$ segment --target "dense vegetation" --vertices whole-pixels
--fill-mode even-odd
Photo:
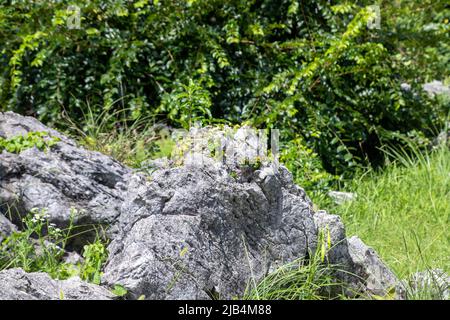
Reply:
[[[372,1],[228,0],[92,0],[80,1],[50,0],[46,1],[4,0],[0,2],[0,111],[10,110],[37,117],[45,123],[75,135],[85,146],[111,155],[131,166],[138,167],[145,160],[169,154],[174,142],[157,130],[159,123],[178,128],[211,124],[250,125],[258,128],[281,129],[281,161],[292,171],[297,182],[308,190],[320,205],[340,214],[348,225],[350,233],[355,233],[374,246],[401,277],[423,267],[440,267],[448,271],[448,224],[449,210],[448,149],[423,154],[438,133],[448,128],[450,99],[442,96],[430,96],[423,91],[423,83],[436,79],[449,84],[450,46],[450,7],[445,0],[416,0],[377,1],[381,14],[379,27]],[[335,207],[325,195],[332,187],[358,192],[358,200]],[[16,148],[17,141],[0,140],[0,149]],[[264,286],[257,295],[272,297],[269,286]],[[302,297],[303,290],[281,294]],[[79,8],[80,25],[73,28]],[[370,175],[359,176],[369,168]],[[404,150],[392,157],[393,150]]]
[[[164,121],[174,126],[186,127],[194,123],[243,122],[259,127],[282,129],[283,159],[301,181],[316,187],[325,188],[338,177],[350,177],[359,165],[383,164],[383,154],[377,149],[384,143],[399,144],[398,133],[423,142],[441,128],[448,114],[448,106],[424,95],[420,85],[431,79],[448,80],[449,38],[449,9],[445,1],[401,1],[380,3],[380,28],[366,27],[376,17],[369,1],[193,1],[136,1],[114,0],[64,1],[33,1],[9,0],[0,5],[0,65],[0,107],[36,116],[48,123],[65,128],[69,122],[86,131],[98,125],[90,120],[112,114],[104,125],[104,131],[122,130],[134,120]],[[80,28],[68,29],[77,11],[67,8],[76,3],[80,11]],[[401,83],[408,83],[413,87],[408,91],[401,90]]]

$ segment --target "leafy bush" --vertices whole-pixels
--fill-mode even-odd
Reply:
[[[117,114],[117,118],[130,120],[150,116],[177,126],[188,126],[194,121],[212,122],[221,121],[236,123],[247,121],[255,126],[281,129],[282,140],[288,144],[301,138],[304,147],[314,152],[322,167],[333,175],[350,176],[358,166],[369,163],[381,164],[384,156],[377,148],[384,143],[400,144],[393,134],[414,134],[428,138],[436,128],[440,128],[447,115],[448,104],[443,105],[424,95],[420,84],[433,78],[448,80],[449,37],[448,8],[444,0],[385,2],[381,4],[381,29],[369,29],[366,24],[374,18],[374,12],[364,7],[373,1],[342,2],[325,0],[313,1],[281,0],[240,1],[196,0],[185,1],[109,0],[91,0],[78,2],[81,14],[81,29],[68,29],[67,24],[74,14],[66,9],[73,1],[37,1],[11,0],[0,4],[0,66],[0,104],[2,108],[35,115],[46,122],[62,127],[67,116],[84,130],[84,111],[89,103],[93,115]],[[411,84],[411,91],[400,90],[402,81]],[[292,166],[296,159],[286,155],[285,160]]]
[[[324,170],[322,163],[317,153],[315,153],[312,149],[307,147],[306,144],[301,137],[298,137],[286,143],[281,149],[280,161],[285,164],[293,175],[294,181],[305,189],[313,200],[317,197],[327,193],[332,187],[336,187],[340,180],[339,176],[331,174]]]

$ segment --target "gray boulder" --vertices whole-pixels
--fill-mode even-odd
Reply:
[[[333,191],[329,191],[328,194],[329,197],[332,198],[335,203],[339,205],[344,203],[345,202],[352,201],[356,199],[358,194],[349,192]]]
[[[130,183],[119,220],[120,236],[116,237],[108,249],[110,253],[103,279],[107,285],[120,284],[127,288],[132,299],[144,294],[149,299],[206,299],[217,297],[228,299],[242,296],[251,279],[258,280],[277,265],[307,256],[309,250],[315,250],[317,243],[317,230],[313,220],[311,204],[304,191],[292,183],[292,176],[282,167],[277,175],[269,168],[254,171],[246,182],[238,182],[224,171],[210,167],[198,167],[190,166],[157,171],[148,179],[136,176]]]
[[[336,274],[350,286],[355,294],[383,294],[396,280],[373,251],[356,238],[346,239],[345,229],[340,218],[321,211],[316,213],[304,190],[293,183],[291,175],[286,168],[264,163],[241,167],[240,161],[235,161],[234,166],[224,165],[202,154],[190,153],[183,166],[175,167],[157,166],[147,175],[136,173],[107,156],[78,147],[70,139],[44,126],[35,119],[11,113],[0,113],[0,137],[7,138],[33,131],[46,131],[62,140],[45,152],[32,147],[16,154],[3,151],[0,155],[0,218],[7,213],[13,215],[12,222],[16,222],[33,208],[45,208],[52,222],[64,227],[69,222],[71,207],[82,213],[76,217],[76,224],[108,225],[108,237],[112,240],[108,247],[109,257],[104,271],[103,284],[111,287],[117,284],[123,285],[128,291],[128,298],[137,298],[144,294],[147,299],[200,299],[241,297],[248,287],[282,264],[308,257],[318,246],[319,230],[330,232],[331,245],[328,254],[329,262],[340,266],[343,270]],[[92,234],[82,233],[74,237],[73,248],[79,248]],[[17,276],[11,278],[9,285],[14,287],[14,281],[20,289],[21,278],[29,278],[16,270]],[[47,296],[38,290],[36,294],[38,299]]]
[[[76,210],[75,224],[88,225],[84,228],[92,229],[91,224],[112,226],[110,234],[114,234],[114,222],[120,214],[120,206],[124,200],[123,196],[125,184],[132,170],[102,154],[77,147],[73,141],[53,130],[43,125],[34,118],[21,116],[11,112],[0,113],[0,137],[8,138],[34,131],[44,131],[61,139],[51,150],[43,151],[36,148],[27,149],[17,154],[4,151],[0,154],[0,213],[7,214],[12,217],[14,222],[19,226],[21,218],[34,208],[45,208],[50,217],[50,221],[62,227],[67,226],[72,208]],[[79,247],[96,233],[88,232],[77,238]],[[78,234],[83,230],[77,229]]]
[[[47,273],[27,273],[21,269],[9,269],[0,272],[0,300],[109,300],[114,298],[114,295],[107,289],[91,284],[84,282],[79,278],[75,277],[65,280],[52,280]]]
[[[392,271],[385,265],[373,249],[364,244],[358,237],[354,236],[350,238],[346,238],[345,228],[339,216],[329,214],[324,211],[318,211],[314,216],[314,220],[319,230],[324,235],[324,239],[330,240],[331,244],[327,256],[329,264],[333,267],[335,276],[344,284],[344,290],[347,295],[353,297],[362,295],[368,297],[375,295],[380,296],[386,296],[398,286],[399,281]],[[396,298],[402,298],[401,292],[399,292]]]
[[[446,86],[442,81],[437,80],[433,80],[433,81],[426,83],[422,86],[424,91],[426,91],[430,96],[441,95],[450,95],[450,88],[447,84]]]

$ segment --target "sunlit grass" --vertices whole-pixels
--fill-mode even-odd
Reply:
[[[348,236],[357,235],[374,248],[399,277],[403,278],[417,271],[433,268],[440,268],[448,272],[450,268],[450,240],[449,235],[450,219],[450,152],[448,148],[444,147],[432,153],[421,154],[416,152],[412,157],[401,151],[387,150],[395,160],[387,166],[383,172],[378,174],[371,172],[354,181],[348,191],[357,192],[357,200],[328,208],[332,212],[340,215],[343,219],[346,226]]]
[[[68,129],[68,134],[76,139],[85,148],[108,155],[120,162],[134,168],[139,168],[142,162],[151,158],[155,152],[155,142],[161,139],[160,135],[155,132],[155,123],[153,117],[139,117],[132,119],[123,115],[131,110],[127,109],[120,109],[113,112],[108,108],[96,115],[88,102],[83,109],[83,126],[79,125],[67,117],[66,121]]]

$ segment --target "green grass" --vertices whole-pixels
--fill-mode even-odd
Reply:
[[[432,268],[440,268],[448,272],[450,267],[449,219],[450,215],[450,152],[448,148],[443,147],[433,152],[423,153],[415,152],[413,156],[409,156],[403,151],[387,150],[388,155],[394,160],[380,173],[369,172],[353,182],[347,191],[356,192],[358,196],[356,200],[339,206],[328,206],[328,211],[340,215],[343,219],[346,226],[348,236],[357,235],[376,250],[382,258],[400,278],[404,278],[415,272]]]
[[[339,266],[331,265],[326,261],[326,256],[331,245],[330,240],[321,232],[318,239],[319,245],[315,252],[310,252],[309,258],[302,258],[280,266],[262,279],[258,281],[252,277],[249,282],[247,289],[244,295],[243,299],[248,300],[313,300],[336,299],[341,297],[340,291],[344,289],[345,285],[337,280],[332,274],[337,271],[342,271]]]
[[[84,259],[82,262],[75,264],[65,262],[63,258],[64,257],[66,245],[69,239],[82,233],[74,234],[74,230],[78,227],[73,225],[73,219],[76,211],[72,209],[70,222],[67,228],[61,229],[49,222],[47,213],[45,209],[33,209],[22,221],[22,230],[14,232],[3,240],[0,244],[0,271],[5,269],[14,268],[21,268],[27,272],[45,272],[55,279],[66,279],[73,276],[78,276],[82,279],[92,283],[99,284],[101,276],[101,271],[108,255],[106,248],[106,244],[98,235],[94,242],[84,246],[82,254]]]
[[[68,128],[66,134],[72,137],[80,143],[80,145],[90,150],[96,151],[110,156],[120,162],[133,168],[139,168],[144,161],[154,158],[155,153],[159,152],[158,143],[161,139],[161,133],[155,131],[155,123],[152,117],[141,117],[134,119],[123,116],[131,109],[120,109],[114,112],[107,108],[99,114],[94,114],[90,105],[87,102],[82,109],[84,121],[82,127],[67,116],[65,119],[65,126]]]

